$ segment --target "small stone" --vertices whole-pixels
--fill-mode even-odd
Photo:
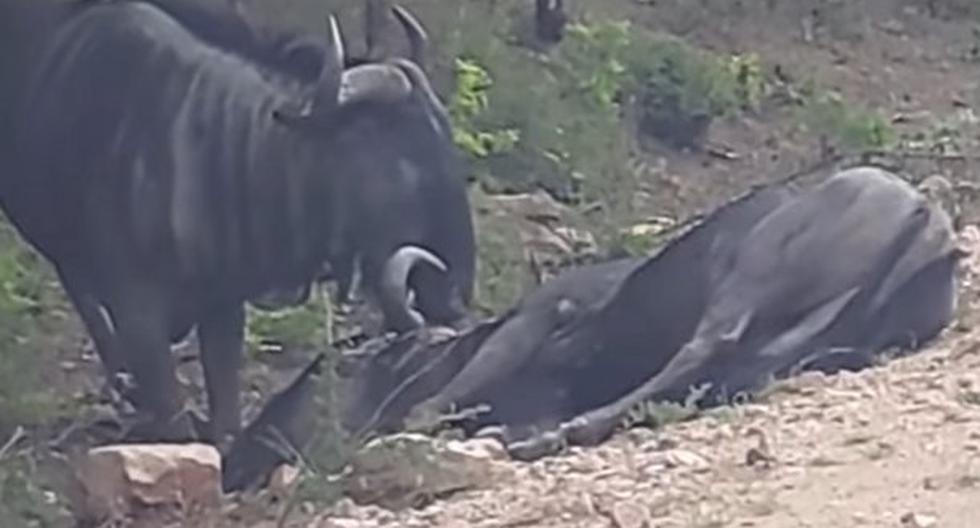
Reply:
[[[490,439],[462,442],[453,440],[444,441],[413,433],[403,433],[371,440],[352,457],[349,469],[342,480],[345,491],[358,505],[374,504],[393,510],[423,505],[433,498],[468,489],[478,489],[500,482],[501,478],[511,474],[510,467],[495,461],[496,442]]]
[[[898,20],[894,19],[890,19],[880,23],[880,28],[885,32],[896,36],[905,34],[906,28],[904,24]]]
[[[317,524],[311,525],[311,528],[374,528],[379,525],[373,521],[366,521],[354,519],[336,518],[328,518],[323,520],[323,522]]]
[[[843,461],[833,458],[825,454],[821,454],[811,459],[810,464],[811,466],[820,467],[829,467],[842,465]]]
[[[867,514],[861,513],[852,513],[852,519],[857,526],[864,526],[870,524],[871,518]]]
[[[285,492],[297,479],[300,473],[299,467],[288,464],[281,464],[271,474],[268,485],[269,489],[276,492]]]
[[[343,497],[335,503],[331,510],[332,515],[340,517],[353,517],[358,508],[357,504],[349,497]]]
[[[643,446],[656,445],[657,439],[657,434],[651,429],[643,427],[634,427],[626,431],[626,436],[634,446]]]
[[[752,447],[746,453],[745,460],[745,464],[750,467],[768,468],[771,467],[775,460],[771,455],[769,455],[758,448]]]
[[[451,441],[447,442],[445,447],[446,451],[469,457],[478,459],[497,460],[504,460],[508,459],[508,455],[502,444],[494,439],[485,438],[462,441]]]
[[[688,467],[697,471],[707,470],[710,466],[709,462],[702,456],[693,452],[679,449],[675,449],[665,453],[664,460],[668,467]]]
[[[938,520],[936,516],[928,514],[910,512],[903,515],[900,520],[902,524],[903,528],[935,528],[938,524]]]
[[[611,513],[614,523],[617,528],[643,528],[649,526],[650,517],[647,509],[633,501],[623,501],[615,504]]]

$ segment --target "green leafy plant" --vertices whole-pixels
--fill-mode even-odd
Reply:
[[[512,128],[489,130],[481,129],[474,120],[487,110],[489,102],[487,93],[493,82],[488,72],[475,61],[461,58],[456,58],[455,63],[456,87],[449,106],[450,115],[453,121],[454,140],[461,149],[472,157],[481,158],[510,151],[520,138],[519,132]]]
[[[567,72],[577,87],[585,92],[594,102],[600,111],[617,113],[624,85],[629,75],[628,65],[623,62],[631,43],[630,32],[630,23],[623,21],[613,21],[608,23],[590,25],[574,24],[567,29],[567,44],[560,50]]]
[[[735,99],[741,109],[751,111],[758,111],[760,105],[768,90],[768,85],[761,62],[757,54],[750,53],[746,54],[736,54],[728,57],[724,64],[730,77],[734,82],[734,89]]]
[[[38,357],[41,348],[45,346],[43,337],[52,319],[65,311],[58,286],[39,256],[20,242],[12,226],[6,222],[0,222],[0,358],[0,434],[8,434],[15,426],[41,423],[57,411],[57,400],[55,395],[46,390],[47,385],[42,382],[42,360]]]
[[[809,95],[800,110],[800,119],[803,125],[814,132],[826,135],[842,147],[857,150],[888,147],[896,140],[895,132],[886,118],[878,111],[870,110],[848,102],[837,92],[825,92]]]
[[[266,311],[249,308],[246,343],[253,352],[266,345],[273,345],[288,348],[322,348],[328,345],[330,340],[330,320],[331,310],[330,299],[319,289],[315,289],[309,301],[297,306],[284,308],[273,311]]]

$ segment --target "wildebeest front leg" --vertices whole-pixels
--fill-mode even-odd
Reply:
[[[228,304],[212,310],[207,318],[201,321],[199,328],[201,352],[210,415],[211,441],[221,448],[230,440],[227,436],[236,434],[240,429],[239,394],[240,387],[239,372],[241,368],[245,318],[243,304]]]
[[[160,296],[148,293],[144,295],[133,295],[112,307],[120,350],[125,350],[129,356],[128,366],[134,377],[135,387],[132,398],[136,408],[149,414],[150,422],[137,427],[134,432],[137,437],[159,441],[185,441],[193,438],[189,418],[182,412],[175,372],[175,363],[171,353],[166,311],[159,301]]]

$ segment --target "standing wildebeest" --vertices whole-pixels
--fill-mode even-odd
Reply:
[[[173,8],[174,0],[68,3],[26,0],[0,0],[0,64],[3,68],[0,147],[6,170],[0,188],[2,206],[23,236],[53,263],[64,287],[86,325],[110,377],[125,369],[135,377],[134,403],[151,415],[146,433],[161,440],[190,437],[189,421],[182,416],[169,343],[198,328],[214,440],[239,428],[239,383],[245,301],[272,291],[290,291],[309,283],[325,262],[345,264],[347,258],[387,260],[397,245],[420,243],[440,257],[461,282],[455,287],[467,295],[473,270],[471,217],[446,113],[421,69],[411,60],[392,59],[345,70],[340,32],[332,16],[315,72],[305,70],[314,45],[288,46],[289,38],[271,39],[245,30],[241,19],[227,19],[235,31],[221,31],[224,17],[200,18],[198,10]],[[371,238],[384,220],[397,234],[384,241],[388,252],[372,250]],[[396,7],[396,15],[410,34],[420,28],[406,11]],[[366,232],[359,231],[358,222],[365,218],[374,222]],[[416,282],[423,314],[425,287]],[[425,205],[403,203],[411,199],[424,200]],[[446,274],[433,273],[442,285]]]
[[[363,157],[349,160],[348,172],[358,172],[358,190],[349,194],[348,232],[338,238],[330,264],[330,277],[338,280],[339,300],[346,301],[356,268],[360,268],[362,285],[372,299],[380,305],[385,316],[383,329],[402,332],[420,325],[423,320],[437,324],[453,324],[466,318],[466,306],[471,302],[475,277],[475,243],[464,184],[420,172],[419,166],[402,159],[382,171],[375,160]],[[230,13],[204,7],[196,0],[145,0],[185,22],[189,28],[206,32],[213,41],[246,44],[250,54],[312,83],[320,73],[324,44],[307,36],[286,34],[263,27],[253,27],[240,12]],[[381,55],[379,37],[383,27],[383,10],[390,11],[406,30],[412,63],[422,64],[427,53],[428,38],[424,29],[407,11],[386,1],[366,0],[365,5],[365,57],[343,56],[345,68],[367,64]],[[294,303],[307,299],[311,286],[307,284],[295,291],[277,292],[274,298],[265,297],[268,308]],[[339,133],[341,142],[350,137],[351,146],[374,134],[370,122],[351,122]],[[417,311],[405,305],[406,286],[416,295]],[[449,128],[443,111],[435,114]],[[433,108],[442,108],[439,100],[432,100]],[[380,151],[385,145],[379,141],[377,147]],[[397,152],[389,159],[398,160]]]

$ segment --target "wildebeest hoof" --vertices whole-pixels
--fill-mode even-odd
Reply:
[[[505,446],[508,433],[506,426],[496,425],[483,427],[474,434],[474,438],[488,438],[496,440]]]
[[[404,421],[404,429],[408,432],[414,432],[426,434],[430,434],[436,431],[442,422],[440,413],[433,407],[423,403],[412,409]]]
[[[426,434],[433,434],[441,430],[459,425],[465,422],[473,421],[490,410],[489,406],[484,404],[469,407],[453,413],[440,413],[435,406],[427,405],[423,403],[416,407],[405,420],[405,429],[411,432],[418,432]]]
[[[190,409],[187,413],[192,429],[196,438],[211,438],[212,434],[211,433],[212,429],[210,421],[200,413]]]
[[[138,415],[133,417],[132,426],[126,435],[126,441],[177,443],[192,442],[200,439],[195,433],[191,420],[186,413],[182,412],[169,421],[162,422],[147,415]]]
[[[560,428],[562,434],[570,444],[582,446],[595,446],[608,439],[614,432],[619,422],[619,416],[611,413],[603,413],[595,412],[583,415],[563,424]]]
[[[557,454],[567,445],[564,433],[560,430],[543,433],[527,440],[512,442],[506,445],[507,452],[513,459],[527,462],[536,460],[549,455]]]

